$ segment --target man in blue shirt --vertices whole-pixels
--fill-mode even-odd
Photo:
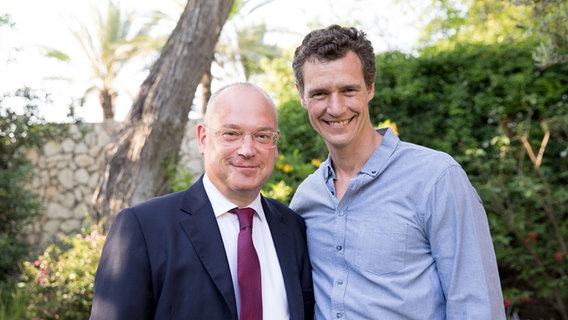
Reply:
[[[329,152],[329,158],[298,187],[290,206],[304,218],[307,226],[308,248],[312,264],[316,306],[316,319],[480,319],[506,319],[496,260],[486,214],[480,199],[464,171],[454,159],[445,153],[401,141],[391,129],[375,130],[370,120],[368,102],[374,97],[375,57],[372,45],[363,32],[356,29],[334,26],[309,32],[295,52],[293,67],[301,102],[307,111],[312,126],[325,141]]]

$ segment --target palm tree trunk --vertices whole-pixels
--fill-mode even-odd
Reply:
[[[114,115],[115,115],[114,111],[115,105],[116,93],[111,91],[111,90],[105,88],[99,92],[99,101],[102,108],[104,121],[109,120],[114,120]]]

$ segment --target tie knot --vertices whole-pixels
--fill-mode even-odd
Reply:
[[[229,211],[229,212],[237,214],[241,230],[248,227],[252,228],[253,218],[255,211],[255,210],[249,207],[245,207],[243,208],[234,208]]]

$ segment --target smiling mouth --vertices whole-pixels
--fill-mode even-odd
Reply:
[[[233,166],[240,169],[253,169],[258,167],[258,165],[237,163],[233,163]]]
[[[346,120],[338,121],[330,121],[326,122],[331,126],[336,127],[341,127],[346,125],[352,120],[350,119]]]
[[[236,164],[233,166],[240,168],[253,168],[257,166],[249,165],[240,164]]]

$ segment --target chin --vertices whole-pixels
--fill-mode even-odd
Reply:
[[[258,183],[242,183],[242,181],[239,183],[237,183],[233,185],[233,189],[234,189],[241,192],[259,192],[262,187],[262,184],[259,185]]]

